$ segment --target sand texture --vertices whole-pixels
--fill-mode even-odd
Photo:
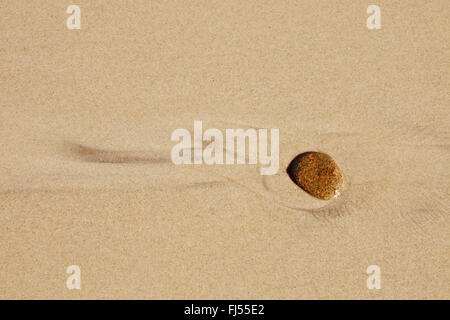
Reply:
[[[81,7],[81,30],[66,29],[68,1],[2,0],[0,10],[0,298],[122,299],[379,299],[450,299],[449,146],[450,141],[449,96],[449,1],[376,1],[382,12],[382,29],[367,30],[366,1],[75,1]],[[280,169],[276,175],[261,176],[256,165],[174,165],[170,157],[172,132],[179,127],[192,130],[195,119],[203,122],[203,128],[278,128],[280,133]],[[327,202],[313,198],[294,184],[285,171],[294,156],[306,151],[319,151],[331,155],[344,174],[344,190],[338,199]],[[79,264],[82,276],[82,290],[66,289],[66,267]],[[368,265],[381,267],[382,289],[370,291],[366,286]]]

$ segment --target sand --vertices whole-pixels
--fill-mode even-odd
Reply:
[[[67,30],[65,9],[73,2],[8,0],[0,4],[0,298],[101,299],[105,298],[144,299],[378,299],[450,299],[449,244],[449,64],[448,1],[376,1],[382,12],[382,30],[367,30],[366,2],[332,1],[75,1],[81,8],[82,30]],[[192,130],[195,119],[210,128],[276,128],[280,130],[280,169],[277,175],[262,177],[254,165],[175,165],[170,161],[171,133],[180,127]],[[285,169],[298,153],[319,150],[332,156],[344,173],[345,190],[336,201],[326,202],[312,198],[290,181]],[[66,289],[67,266],[80,265],[82,290]],[[380,266],[382,289],[370,291],[366,285],[368,265]]]

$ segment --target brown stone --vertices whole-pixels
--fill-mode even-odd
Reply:
[[[287,169],[287,173],[294,182],[305,191],[316,198],[324,200],[328,200],[338,196],[342,190],[343,182],[343,174],[335,162],[329,155],[318,152],[305,152],[297,156],[292,160]]]

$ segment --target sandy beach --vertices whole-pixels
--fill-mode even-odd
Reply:
[[[369,31],[366,25],[368,2],[340,1],[81,1],[81,30],[68,30],[66,25],[68,1],[7,1],[0,5],[0,274],[0,299],[446,299],[450,298],[449,180],[450,158],[449,79],[450,75],[448,1],[377,1],[382,13],[382,29]],[[171,132],[182,127],[192,131],[195,120],[202,121],[204,128],[279,128],[279,173],[262,177],[256,165],[174,165],[171,160]],[[285,170],[295,156],[308,150],[329,153],[343,171],[345,187],[340,197],[329,201],[314,199],[291,181]],[[79,265],[82,273],[82,290],[66,289],[67,266]],[[368,290],[366,268],[372,264],[381,267],[382,289]]]

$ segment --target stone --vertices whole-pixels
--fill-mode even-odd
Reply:
[[[342,172],[334,160],[327,154],[319,152],[306,152],[296,156],[289,165],[287,169],[288,174],[295,184],[314,197],[323,200],[329,200],[336,197],[341,193],[343,185],[343,176]]]

